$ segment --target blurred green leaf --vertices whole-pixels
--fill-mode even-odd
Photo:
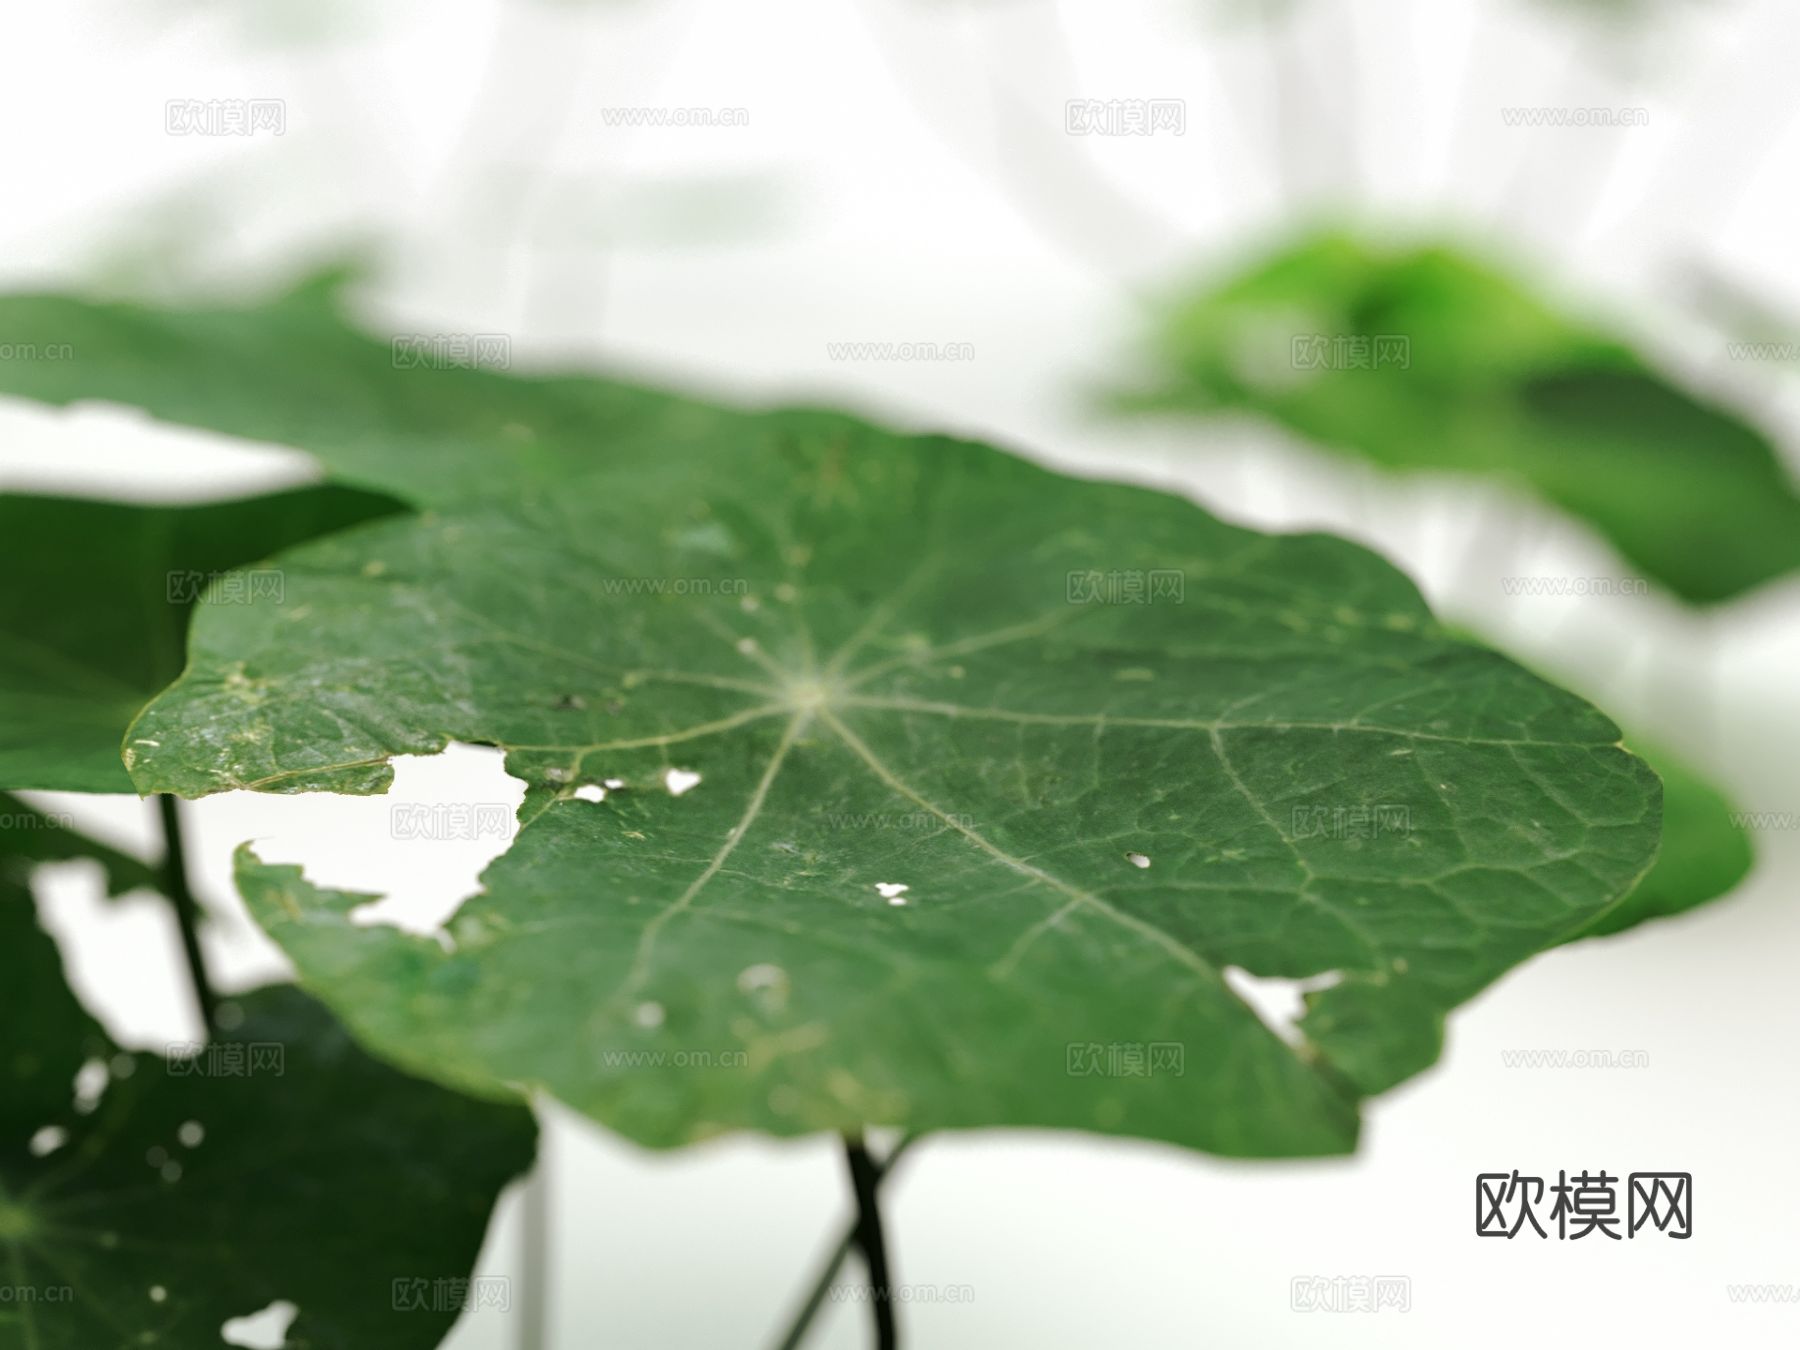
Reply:
[[[1153,336],[1149,379],[1119,397],[1120,406],[1136,411],[1249,412],[1269,417],[1323,447],[1395,470],[1443,470],[1491,477],[1533,492],[1597,529],[1643,574],[1692,603],[1726,600],[1800,567],[1800,498],[1770,441],[1747,422],[1690,394],[1651,368],[1623,340],[1563,315],[1518,282],[1468,256],[1440,247],[1382,249],[1345,233],[1314,236],[1175,301]]]
[[[571,478],[606,473],[617,466],[621,443],[630,438],[637,454],[654,454],[654,438],[715,437],[742,414],[624,382],[591,376],[519,378],[494,367],[512,359],[509,336],[497,333],[477,366],[471,342],[467,354],[451,354],[443,334],[391,332],[377,338],[345,326],[342,295],[355,272],[342,268],[313,277],[268,303],[198,310],[165,310],[44,295],[0,296],[0,340],[46,352],[63,343],[73,350],[69,359],[0,361],[0,393],[56,405],[98,399],[137,407],[165,421],[300,449],[315,455],[337,479],[426,507],[478,502],[502,483],[513,497],[535,496],[545,511],[554,511]]]
[[[395,512],[396,502],[337,486],[321,486],[238,500],[190,506],[153,506],[53,497],[0,496],[0,550],[15,581],[0,593],[0,788],[132,792],[120,752],[125,729],[145,702],[181,672],[189,612],[204,594],[211,602],[279,605],[285,578],[273,571],[211,584],[216,577],[310,537]]]
[[[144,887],[157,888],[161,881],[157,871],[137,859],[74,831],[65,821],[39,811],[12,795],[0,793],[0,869],[19,880],[37,863],[87,859],[101,863],[109,896]]]
[[[443,1301],[445,1289],[468,1281],[498,1191],[530,1164],[535,1130],[523,1106],[476,1102],[403,1076],[361,1054],[316,1003],[290,988],[268,988],[234,1000],[237,1025],[192,1057],[120,1053],[64,985],[55,944],[37,926],[26,886],[0,873],[0,1067],[8,1085],[0,1103],[0,1272],[9,1294],[0,1305],[0,1345],[28,1350],[91,1350],[98,1346],[218,1347],[223,1324],[284,1300],[299,1309],[285,1344],[335,1350],[428,1350],[446,1335],[458,1311]],[[105,1085],[100,1100],[76,1099],[74,1085],[83,1065]],[[409,1307],[398,1295],[424,1281],[425,1306]]]

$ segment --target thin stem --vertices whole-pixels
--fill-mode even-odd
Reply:
[[[878,1350],[895,1350],[898,1344],[884,1231],[877,1192],[881,1173],[868,1153],[861,1135],[845,1135],[845,1153],[858,1213],[855,1240],[866,1264]]]
[[[201,912],[189,882],[178,799],[170,794],[160,794],[158,803],[165,846],[163,869],[163,889],[173,908],[179,929],[195,1001],[208,1037],[216,1032],[217,995],[209,975],[199,937]]]
[[[776,1350],[798,1350],[836,1280],[843,1265],[857,1244],[859,1222],[852,1219],[828,1255],[806,1297],[793,1318]],[[903,1138],[883,1162],[876,1163],[877,1184],[891,1173],[907,1150],[918,1141],[919,1135]]]
[[[546,1150],[547,1141],[541,1131],[537,1166],[525,1184],[522,1209],[523,1245],[521,1260],[522,1295],[517,1344],[520,1350],[543,1350],[547,1343],[546,1335],[550,1290],[551,1160]]]

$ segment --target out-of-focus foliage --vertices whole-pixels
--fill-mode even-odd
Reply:
[[[1559,312],[1515,279],[1459,251],[1437,246],[1385,248],[1341,232],[1313,236],[1173,300],[1150,340],[1149,379],[1122,392],[1119,405],[1131,410],[1261,414],[1327,448],[1396,470],[1454,471],[1508,481],[1535,493],[1597,529],[1643,574],[1692,603],[1723,601],[1800,567],[1800,499],[1771,442],[1748,422],[1699,398],[1652,368],[1625,340]]]

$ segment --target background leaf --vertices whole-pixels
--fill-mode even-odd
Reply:
[[[322,486],[206,505],[156,506],[20,495],[0,496],[0,538],[14,583],[0,592],[0,787],[125,793],[133,789],[119,754],[124,730],[146,701],[181,673],[188,613],[214,576],[264,558],[292,543],[398,510],[391,500],[337,486]],[[211,593],[216,602],[279,604],[282,578],[271,574],[254,594],[242,577]]]
[[[1768,437],[1741,418],[1694,396],[1654,370],[1622,339],[1554,311],[1520,283],[1466,255],[1444,247],[1385,248],[1337,233],[1313,236],[1173,302],[1150,343],[1152,374],[1120,399],[1137,410],[1246,411],[1269,417],[1324,447],[1398,470],[1444,470],[1509,480],[1595,527],[1641,573],[1692,603],[1723,601],[1800,567],[1800,497]],[[1377,360],[1378,343],[1391,338],[1406,343],[1406,364]]]
[[[480,501],[501,482],[518,494],[540,494],[549,506],[574,475],[610,468],[613,442],[630,432],[688,438],[714,435],[734,416],[722,408],[624,382],[590,377],[520,378],[481,368],[411,364],[394,345],[430,335],[371,336],[344,323],[340,274],[315,276],[265,304],[202,310],[164,310],[46,295],[0,296],[0,332],[8,341],[68,344],[75,359],[0,362],[0,392],[58,405],[99,398],[140,408],[163,420],[310,451],[339,479],[425,507]]]
[[[21,881],[35,863],[87,859],[99,862],[104,870],[108,895],[117,895],[133,889],[160,887],[160,878],[156,870],[132,857],[75,831],[61,818],[53,818],[11,795],[0,793],[0,870]]]
[[[0,1346],[31,1350],[89,1350],[98,1345],[150,1344],[204,1350],[221,1345],[221,1325],[283,1300],[299,1307],[286,1344],[343,1350],[435,1346],[455,1319],[454,1307],[430,1305],[449,1281],[468,1280],[498,1190],[530,1164],[535,1128],[523,1107],[475,1102],[401,1075],[357,1051],[320,1007],[291,987],[260,990],[234,1000],[235,1027],[191,1059],[117,1052],[64,985],[55,946],[35,923],[25,885],[0,875],[0,1069],[8,1084],[0,1109],[0,1270],[13,1295],[0,1307]],[[395,1307],[396,1280],[428,1282],[427,1307]],[[85,1063],[105,1086],[99,1101],[75,1099],[74,1084]]]

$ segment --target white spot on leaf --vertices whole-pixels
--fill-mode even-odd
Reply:
[[[1147,855],[1137,852],[1127,852],[1124,856],[1127,862],[1139,869],[1148,869],[1151,865],[1151,860]]]
[[[769,963],[759,963],[742,970],[737,978],[737,988],[747,995],[766,994],[785,995],[789,985],[789,977],[782,967]]]
[[[701,782],[701,774],[676,768],[671,768],[665,772],[665,785],[672,796],[680,796]]]
[[[874,884],[877,892],[892,905],[904,905],[908,903],[903,897],[911,889],[907,884],[879,882]]]
[[[666,1012],[662,1005],[653,1001],[646,1001],[636,1006],[633,1015],[633,1021],[640,1029],[653,1030],[662,1026],[666,1018]]]

